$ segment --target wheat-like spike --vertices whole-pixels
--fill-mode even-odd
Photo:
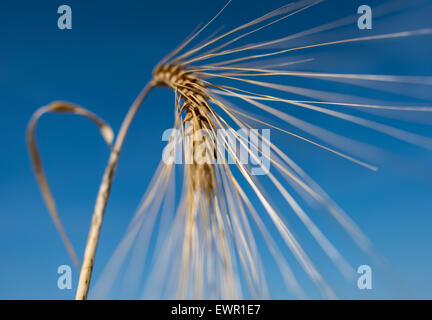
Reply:
[[[259,54],[251,54],[225,60],[231,54],[248,53],[256,49],[272,48],[292,40],[345,25],[353,21],[354,15],[278,39],[229,48],[235,42],[269,27],[322,2],[322,0],[303,0],[286,5],[199,44],[181,54],[225,10],[230,1],[206,24],[184,41],[155,67],[150,81],[135,100],[125,117],[115,140],[97,196],[75,299],[87,299],[99,235],[121,149],[131,123],[149,92],[156,87],[169,87],[174,93],[174,128],[182,133],[172,138],[176,152],[180,149],[184,157],[183,186],[180,202],[171,218],[165,241],[158,240],[157,268],[153,269],[148,285],[158,286],[162,295],[164,290],[181,298],[242,298],[243,288],[239,274],[241,270],[251,297],[267,297],[266,279],[251,226],[253,220],[276,262],[288,287],[299,297],[306,297],[285,257],[267,226],[227,163],[215,163],[209,160],[224,159],[226,153],[256,198],[281,238],[310,278],[327,298],[336,298],[335,294],[286,222],[288,215],[281,215],[247,165],[229,143],[221,150],[217,144],[223,142],[234,142],[244,148],[249,156],[258,163],[260,156],[266,158],[276,169],[279,175],[301,195],[306,194],[325,208],[348,233],[359,247],[370,255],[374,255],[371,243],[356,225],[306,173],[292,159],[260,133],[255,134],[275,154],[270,157],[260,150],[258,143],[250,143],[227,123],[232,120],[239,129],[250,130],[252,122],[283,132],[369,169],[378,170],[375,166],[356,158],[374,148],[290,115],[290,108],[307,109],[368,128],[407,142],[431,149],[432,140],[397,128],[329,108],[329,106],[339,106],[370,110],[430,112],[432,107],[386,105],[374,102],[354,101],[355,97],[283,84],[252,80],[277,76],[297,77],[346,82],[351,81],[432,85],[432,77],[293,71],[279,68],[310,61],[311,58],[273,64],[242,62],[287,54],[297,51],[343,44],[432,34],[432,29],[423,29],[315,43]],[[161,162],[123,239],[114,253],[95,290],[99,294],[107,294],[128,255],[132,251],[130,270],[140,270],[161,209],[166,201],[176,165]],[[84,115],[96,123],[110,146],[114,136],[107,124],[83,108],[64,103],[55,103],[37,111],[31,121],[28,130],[29,145],[37,178],[50,213],[74,262],[78,261],[60,222],[53,198],[47,184],[34,137],[34,130],[38,119],[44,112],[69,112]],[[353,272],[350,265],[275,174],[268,172],[267,178],[342,274],[349,278]],[[224,100],[221,96],[239,99],[334,147],[309,139],[268,121],[264,121]],[[242,84],[310,97],[316,101],[287,99],[238,87]],[[399,1],[395,6],[381,6],[376,13],[385,14],[405,5]],[[233,134],[220,141],[218,132],[221,128]],[[204,143],[197,143],[194,138],[204,130],[208,134],[201,137]],[[286,107],[283,112],[269,104],[277,103]],[[129,276],[128,284],[134,283],[133,277]],[[220,59],[205,65],[209,59]],[[179,268],[169,268],[175,262]],[[138,242],[142,247],[134,246]]]

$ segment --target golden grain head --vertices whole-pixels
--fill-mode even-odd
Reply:
[[[286,70],[287,66],[310,62],[314,58],[295,60],[269,65],[266,59],[312,48],[327,47],[349,43],[431,35],[431,28],[313,43],[297,47],[289,45],[291,40],[338,28],[354,22],[352,16],[280,38],[257,43],[253,41],[248,44],[235,47],[236,42],[321,2],[321,0],[303,0],[283,6],[249,22],[219,35],[182,53],[220,14],[229,3],[212,19],[160,62],[154,70],[149,84],[145,87],[129,110],[118,133],[101,185],[95,207],[77,293],[78,300],[87,297],[99,233],[121,147],[132,120],[149,91],[158,86],[171,88],[175,97],[175,128],[182,132],[175,142],[182,145],[185,157],[198,153],[199,145],[192,137],[202,129],[210,133],[204,140],[206,148],[202,151],[222,158],[221,150],[216,147],[216,130],[225,129],[233,132],[235,142],[245,147],[249,156],[255,160],[267,158],[273,169],[265,175],[270,185],[286,206],[280,211],[274,206],[257,179],[231,148],[226,148],[244,182],[240,182],[227,163],[216,164],[193,161],[183,166],[183,187],[180,201],[170,219],[161,245],[156,249],[155,266],[148,281],[152,291],[164,287],[171,298],[241,298],[245,287],[252,297],[267,297],[266,279],[252,226],[256,227],[266,247],[276,263],[286,284],[297,297],[304,298],[304,292],[289,264],[284,249],[288,249],[304,271],[325,297],[334,298],[335,293],[285,220],[292,216],[297,217],[327,256],[345,277],[352,280],[354,269],[296,199],[322,206],[364,252],[372,258],[376,257],[369,240],[349,217],[311,177],[289,156],[261,134],[256,134],[271,151],[271,157],[256,143],[249,143],[227,123],[235,123],[241,130],[251,130],[254,124],[271,128],[372,170],[376,171],[377,167],[357,158],[373,153],[371,147],[335,132],[322,128],[296,116],[291,110],[307,110],[366,128],[432,150],[432,139],[330,107],[341,106],[361,112],[371,110],[431,112],[432,107],[396,106],[378,102],[358,102],[356,97],[281,83],[271,82],[275,79],[307,78],[361,85],[370,81],[377,90],[381,84],[405,83],[431,85],[432,77],[350,74]],[[138,248],[147,247],[164,203],[168,199],[168,188],[173,185],[175,165],[161,162],[125,235],[113,255],[96,288],[99,298],[108,292],[136,241]],[[29,126],[29,145],[36,174],[49,210],[72,257],[74,253],[62,227],[42,167],[34,136],[36,121],[45,112],[69,112],[86,116],[98,125],[103,136],[110,146],[113,139],[112,131],[103,121],[85,109],[67,104],[58,104],[50,108],[46,107],[36,112]],[[243,101],[250,108],[278,119],[286,128],[267,122],[224,99]],[[142,270],[141,259],[132,259],[131,270]],[[283,95],[300,95],[309,100],[292,100]],[[390,7],[377,8],[376,13],[390,11]],[[289,46],[282,49],[275,49],[274,45]]]

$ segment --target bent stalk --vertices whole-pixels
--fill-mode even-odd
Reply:
[[[150,91],[156,84],[151,80],[140,93],[130,108],[124,119],[111,152],[107,166],[101,182],[96,201],[86,246],[84,256],[83,263],[81,269],[76,296],[76,300],[86,300],[88,293],[92,272],[99,236],[105,210],[109,197],[115,171],[117,166],[120,153],[123,143],[129,128],[138,110]]]

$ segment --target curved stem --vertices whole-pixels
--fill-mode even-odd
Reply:
[[[134,118],[142,103],[148,94],[155,85],[153,81],[150,81],[140,93],[130,108],[124,119],[111,152],[107,166],[101,182],[96,201],[86,246],[84,256],[83,263],[81,269],[76,296],[76,300],[86,300],[88,293],[92,272],[99,236],[105,210],[110,193],[114,175],[123,143],[129,128]]]

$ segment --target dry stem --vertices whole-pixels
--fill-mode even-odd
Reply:
[[[131,123],[145,98],[155,85],[154,81],[150,81],[144,88],[133,103],[124,119],[113,147],[110,156],[99,190],[96,201],[93,215],[86,246],[76,295],[76,300],[86,300],[88,293],[95,255],[104,213],[106,207],[110,192],[116,167],[118,162],[120,152],[126,135]]]

